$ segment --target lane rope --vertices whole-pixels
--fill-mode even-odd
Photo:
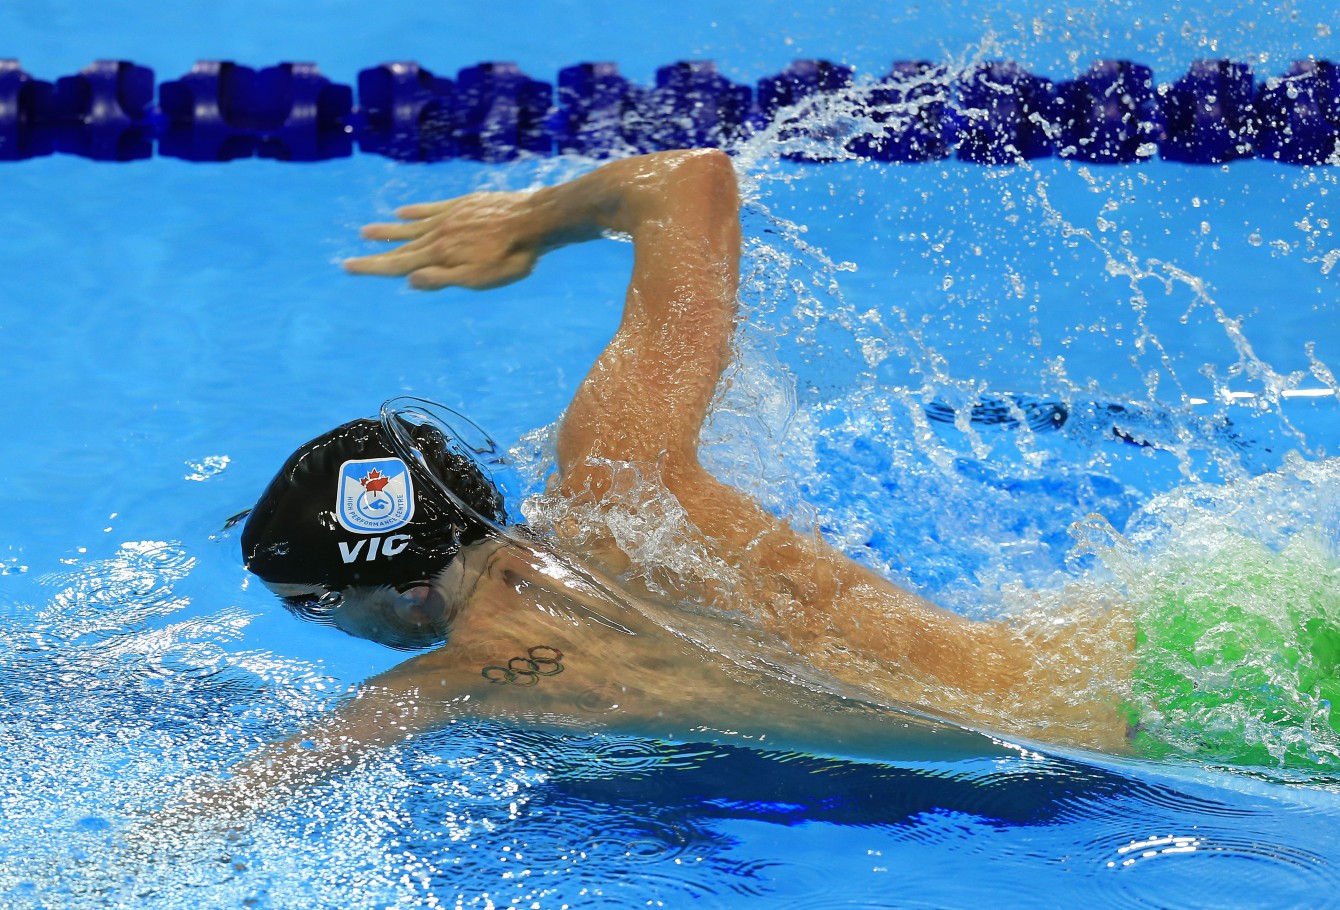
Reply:
[[[285,63],[257,69],[226,61],[201,61],[180,78],[156,84],[153,70],[127,61],[100,60],[76,74],[47,82],[27,74],[16,59],[0,59],[0,160],[14,161],[62,152],[100,161],[127,161],[159,156],[214,162],[256,157],[288,161],[318,161],[363,151],[402,161],[478,160],[506,161],[529,155],[574,154],[603,157],[689,147],[732,147],[760,131],[774,130],[782,156],[808,161],[864,159],[895,162],[958,160],[999,167],[1052,156],[1099,164],[1129,164],[1154,159],[1206,165],[1256,158],[1298,165],[1340,165],[1340,68],[1327,60],[1299,60],[1285,74],[1258,79],[1246,63],[1203,59],[1170,83],[1158,83],[1150,67],[1124,60],[1100,60],[1072,79],[1054,82],[1009,61],[984,62],[958,72],[929,61],[899,61],[877,79],[858,80],[854,68],[825,60],[800,60],[749,87],[724,78],[711,61],[683,61],[659,68],[653,87],[624,79],[614,63],[583,63],[561,69],[554,83],[533,79],[511,63],[480,63],[443,78],[413,62],[385,63],[359,72],[356,89],[331,81],[312,63]],[[825,99],[839,102],[854,130],[837,141],[801,109]]]

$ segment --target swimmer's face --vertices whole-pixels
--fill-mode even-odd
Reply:
[[[323,587],[267,583],[267,587],[286,601],[294,612],[332,625],[351,635],[402,650],[423,650],[440,644],[446,640],[450,628],[451,612],[436,586],[429,581],[419,581],[397,586],[353,586],[340,591],[331,591]]]

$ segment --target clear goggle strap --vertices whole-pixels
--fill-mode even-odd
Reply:
[[[515,505],[520,485],[498,444],[481,428],[467,417],[445,406],[418,397],[402,396],[386,401],[380,409],[380,422],[396,453],[410,464],[417,466],[418,472],[463,512],[490,526],[502,530],[494,519],[481,515],[441,480],[411,434],[412,427],[428,426],[440,433],[448,450],[472,462],[480,471],[502,494],[508,524],[520,520]]]

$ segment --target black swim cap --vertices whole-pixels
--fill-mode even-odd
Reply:
[[[377,586],[429,580],[443,570],[461,549],[507,522],[504,499],[481,458],[480,444],[455,431],[462,424],[487,442],[488,452],[496,454],[491,440],[466,419],[430,402],[401,398],[385,403],[380,420],[367,418],[351,421],[305,444],[292,454],[266,489],[244,525],[241,542],[246,568],[267,583],[321,586],[334,592],[352,586]]]

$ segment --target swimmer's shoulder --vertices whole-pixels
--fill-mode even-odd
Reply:
[[[705,665],[702,650],[689,647],[678,637],[641,615],[631,601],[625,606],[566,598],[559,591],[538,585],[513,586],[504,582],[485,590],[462,611],[446,644],[401,665],[396,688],[413,689],[417,697],[440,705],[447,702],[461,706],[461,713],[550,725],[610,728],[661,717],[678,706],[729,695],[722,687],[728,682],[715,665]]]
[[[421,697],[454,698],[465,696],[521,707],[527,705],[554,707],[555,698],[613,683],[624,660],[609,660],[608,652],[621,650],[610,640],[631,634],[616,623],[606,625],[593,621],[532,587],[497,584],[474,598],[453,622],[447,643],[400,665],[385,676],[394,677],[396,688],[415,687]]]

